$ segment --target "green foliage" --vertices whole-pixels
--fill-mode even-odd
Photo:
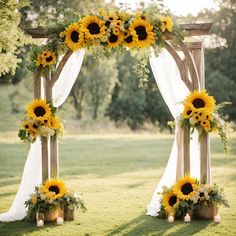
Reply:
[[[18,1],[12,0],[0,0],[0,30],[1,34],[0,41],[0,77],[9,73],[14,75],[19,63],[21,62],[21,58],[18,56],[21,52],[19,48],[31,42],[30,38],[24,34],[23,30],[20,27],[21,19],[21,15],[20,10],[29,4],[27,0]]]

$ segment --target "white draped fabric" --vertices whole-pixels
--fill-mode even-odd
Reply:
[[[26,213],[26,209],[23,203],[28,199],[30,194],[34,191],[35,186],[41,184],[42,176],[41,169],[41,142],[39,138],[35,143],[30,146],[30,148],[27,159],[25,163],[24,170],[20,185],[18,191],[14,200],[8,212],[0,214],[0,221],[4,222],[21,220],[25,217]],[[55,84],[53,91],[53,106],[58,107],[64,103],[70,92],[80,71],[84,56],[85,50],[83,49],[73,53],[69,59],[64,67],[58,80]]]
[[[162,187],[165,185],[170,187],[175,182],[176,178],[177,156],[178,126],[178,116],[182,113],[183,107],[180,103],[186,96],[189,92],[189,90],[181,79],[179,71],[177,66],[174,60],[170,54],[164,49],[159,57],[156,57],[153,52],[150,59],[150,64],[157,84],[164,100],[166,103],[173,117],[177,122],[177,126],[175,132],[175,138],[167,165],[163,175],[156,188],[154,192],[151,200],[147,208],[147,215],[157,216],[160,209],[160,199],[161,195],[159,194],[162,190]],[[194,133],[190,142],[190,153],[191,159],[190,161],[191,165],[190,169],[191,173],[191,176],[198,178],[200,177],[199,171],[200,169],[200,161],[198,143],[198,137],[197,133]]]

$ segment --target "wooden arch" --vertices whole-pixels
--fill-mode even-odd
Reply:
[[[200,41],[188,43],[180,42],[179,43],[178,47],[173,46],[171,34],[167,33],[165,35],[167,40],[165,44],[165,48],[171,55],[177,64],[180,74],[182,80],[190,91],[204,89],[205,85],[204,76],[204,66],[203,47]],[[49,178],[49,172],[51,177],[58,177],[59,173],[58,162],[58,146],[56,137],[54,136],[47,138],[42,136],[42,182]],[[190,134],[189,130],[182,128],[183,130],[181,138],[182,139],[181,146],[179,143],[178,148],[177,173],[176,178],[190,173]],[[209,142],[209,137],[207,133],[205,136],[201,138],[200,145],[200,175],[202,183],[210,183],[210,165]],[[65,54],[60,62],[54,75],[49,72],[43,82],[45,91],[46,99],[50,102],[52,102],[52,89],[55,83],[58,79],[64,66],[73,52],[69,49]],[[212,23],[204,23],[200,24],[184,24],[180,25],[185,32],[185,37],[207,35],[211,29]],[[34,29],[25,29],[26,32],[30,34],[34,38],[46,38],[49,36],[43,28],[38,28]],[[41,77],[39,72],[35,75],[34,86],[34,98],[41,98]],[[182,59],[177,52],[179,49],[184,53],[184,58]],[[48,163],[50,160],[50,171]]]

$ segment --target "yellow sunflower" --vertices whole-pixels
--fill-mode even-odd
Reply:
[[[129,47],[127,48],[132,48],[136,46],[136,44],[132,35],[126,32],[125,34],[124,43],[125,41],[125,46]]]
[[[164,32],[166,31],[166,29],[170,32],[172,32],[173,28],[173,23],[171,18],[169,17],[171,16],[165,16],[162,20],[161,31]]]
[[[184,107],[184,111],[182,113],[183,118],[188,119],[189,118],[194,114],[195,110],[195,108],[191,105],[193,104],[189,104]]]
[[[177,195],[178,198],[183,200],[187,200],[191,199],[191,197],[195,195],[198,188],[197,181],[196,179],[192,178],[189,176],[184,176],[186,177],[179,178],[179,179],[174,186],[173,191],[174,194]]]
[[[206,113],[207,112],[210,113],[214,111],[215,107],[215,101],[213,97],[208,95],[209,94],[205,91],[207,90],[197,91],[195,90],[194,92],[189,94],[185,100],[184,102],[184,106],[190,104],[192,104],[196,110],[197,109],[204,108]]]
[[[50,124],[51,128],[56,129],[57,129],[61,128],[61,124],[59,118],[55,116],[51,116],[50,120]]]
[[[45,118],[51,116],[51,109],[47,103],[46,100],[44,100],[40,98],[41,99],[36,99],[31,102],[27,107],[27,113],[26,111],[27,116],[35,120],[39,119],[40,118]]]
[[[40,191],[46,194],[47,198],[51,198],[52,200],[56,200],[58,198],[62,197],[66,194],[68,193],[67,189],[63,181],[62,181],[58,179],[51,179],[47,181],[41,186]]]
[[[85,37],[89,39],[98,39],[102,37],[106,32],[106,30],[105,23],[97,17],[95,16],[85,16],[81,21],[81,31],[85,33]]]
[[[211,128],[210,121],[206,119],[202,120],[200,124],[201,124],[201,125],[204,129],[205,131],[210,132],[211,130]]]
[[[124,37],[122,33],[121,33],[117,35],[113,33],[112,32],[108,38],[107,42],[109,47],[115,47],[119,46],[119,45],[123,40]]]
[[[165,194],[164,193],[162,203],[167,214],[170,215],[168,214],[173,214],[174,212],[174,208],[178,206],[179,202],[179,201],[176,195],[172,192],[169,192]]]
[[[133,37],[133,39],[138,47],[147,47],[154,43],[155,39],[155,35],[153,31],[153,26],[147,21],[140,18],[136,19],[131,24],[129,28],[130,32],[130,33]]]
[[[31,126],[31,123],[28,121],[23,121],[22,124],[22,128],[26,130],[29,130]]]
[[[64,32],[65,38],[65,43],[69,49],[70,48],[73,51],[77,51],[78,49],[82,47],[82,45],[81,43],[83,39],[83,34],[81,32],[80,27],[78,23],[72,23],[66,28]]]
[[[38,57],[37,59],[38,63],[44,67],[52,65],[56,63],[56,56],[54,52],[47,50],[48,51],[43,51]]]

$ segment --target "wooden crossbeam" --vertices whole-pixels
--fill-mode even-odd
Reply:
[[[180,24],[180,26],[186,33],[185,35],[186,37],[191,36],[195,36],[208,35],[210,30],[212,26],[212,23],[196,23],[192,24]],[[34,38],[48,38],[49,34],[44,28],[40,27],[38,28],[25,28],[24,31],[29,34]],[[166,32],[166,38],[168,39],[172,39],[171,34],[167,33]]]

